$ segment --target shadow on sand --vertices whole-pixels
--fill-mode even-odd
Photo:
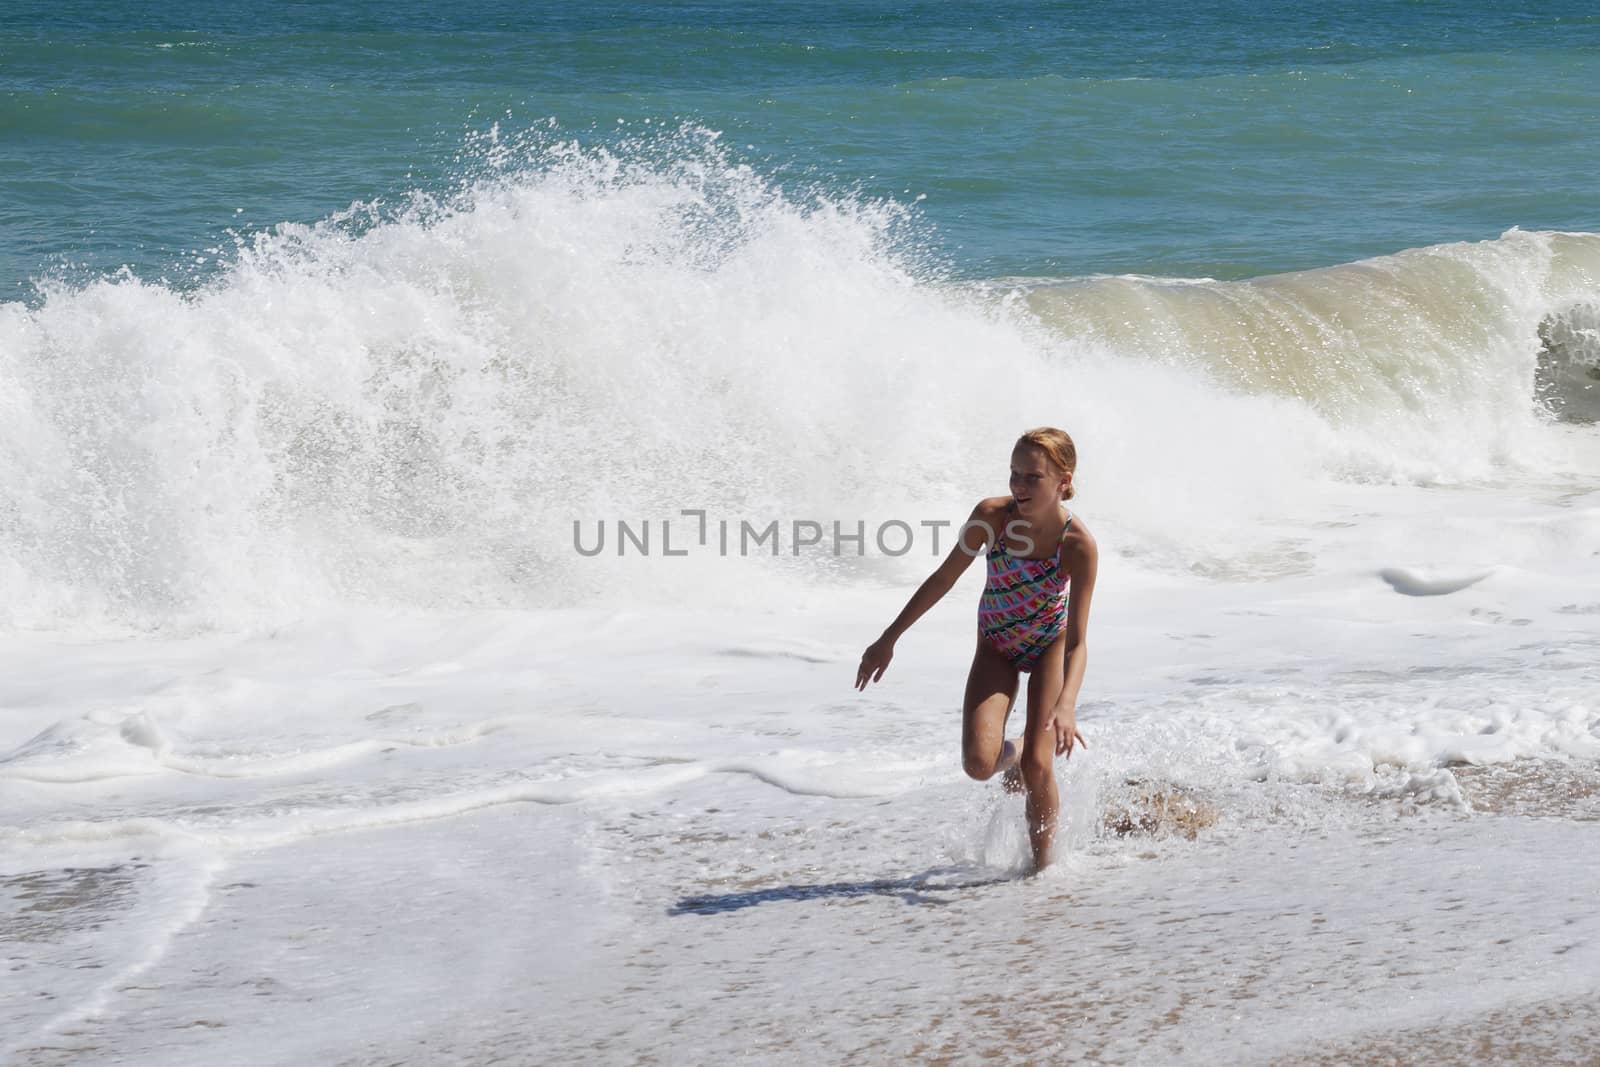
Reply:
[[[727,893],[684,897],[667,911],[668,915],[708,915],[736,911],[772,902],[846,899],[873,896],[897,897],[909,905],[942,905],[950,903],[948,894],[1012,883],[1016,878],[1002,876],[972,877],[974,871],[958,868],[939,868],[912,877],[817,884],[785,885]]]

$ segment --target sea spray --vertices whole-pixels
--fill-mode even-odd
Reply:
[[[1381,269],[1361,264],[1330,270],[1325,287],[1301,275],[1218,287],[1101,280],[1055,289],[955,284],[928,251],[937,239],[905,204],[786,187],[732,157],[714,132],[688,126],[623,148],[595,149],[557,140],[496,141],[479,172],[452,193],[389,209],[360,205],[314,226],[285,225],[250,239],[210,281],[186,289],[115,274],[83,285],[46,285],[39,305],[0,307],[0,450],[0,571],[10,582],[10,624],[259,625],[346,601],[421,607],[534,607],[647,600],[729,603],[772,598],[793,577],[807,582],[885,564],[881,555],[762,559],[585,556],[572,548],[573,523],[667,520],[690,508],[757,524],[961,521],[976,498],[1003,490],[1009,442],[1028,425],[1062,424],[1079,439],[1081,505],[1123,550],[1183,566],[1260,548],[1254,525],[1337,477],[1476,477],[1492,465],[1543,454],[1527,350],[1513,367],[1493,363],[1535,317],[1530,305],[1554,275],[1533,276],[1502,324],[1490,312],[1498,291],[1441,288],[1428,312],[1440,323],[1472,313],[1491,350],[1430,346],[1418,322],[1395,325],[1394,352],[1427,351],[1429,375],[1372,361],[1369,341],[1385,327],[1353,301],[1325,315],[1348,326],[1347,350],[1316,320],[1268,337],[1271,306],[1231,335],[1204,308],[1305,300]],[[1524,263],[1556,237],[1513,234],[1475,255]],[[1472,278],[1471,249],[1412,252],[1394,262],[1446,260]],[[920,553],[893,565],[897,578],[928,566]],[[1307,367],[1302,385],[1284,384],[1296,359]]]

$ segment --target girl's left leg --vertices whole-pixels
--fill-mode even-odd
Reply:
[[[1064,684],[1064,656],[1065,636],[1060,636],[1044,652],[1032,670],[1027,693],[1027,716],[1019,767],[1026,795],[1026,815],[1036,870],[1045,868],[1050,862],[1059,809],[1059,798],[1054,769],[1056,733],[1047,720]]]

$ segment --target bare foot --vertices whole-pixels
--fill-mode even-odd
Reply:
[[[1021,776],[1019,765],[1022,745],[1020,740],[1003,740],[1000,756],[999,765],[1002,772],[1001,778],[1004,791],[1009,794],[1017,794],[1025,791],[1025,784]]]

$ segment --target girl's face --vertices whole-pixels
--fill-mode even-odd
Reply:
[[[1047,516],[1058,507],[1071,480],[1071,475],[1054,466],[1040,448],[1024,446],[1012,454],[1009,488],[1021,517],[1032,519]]]

